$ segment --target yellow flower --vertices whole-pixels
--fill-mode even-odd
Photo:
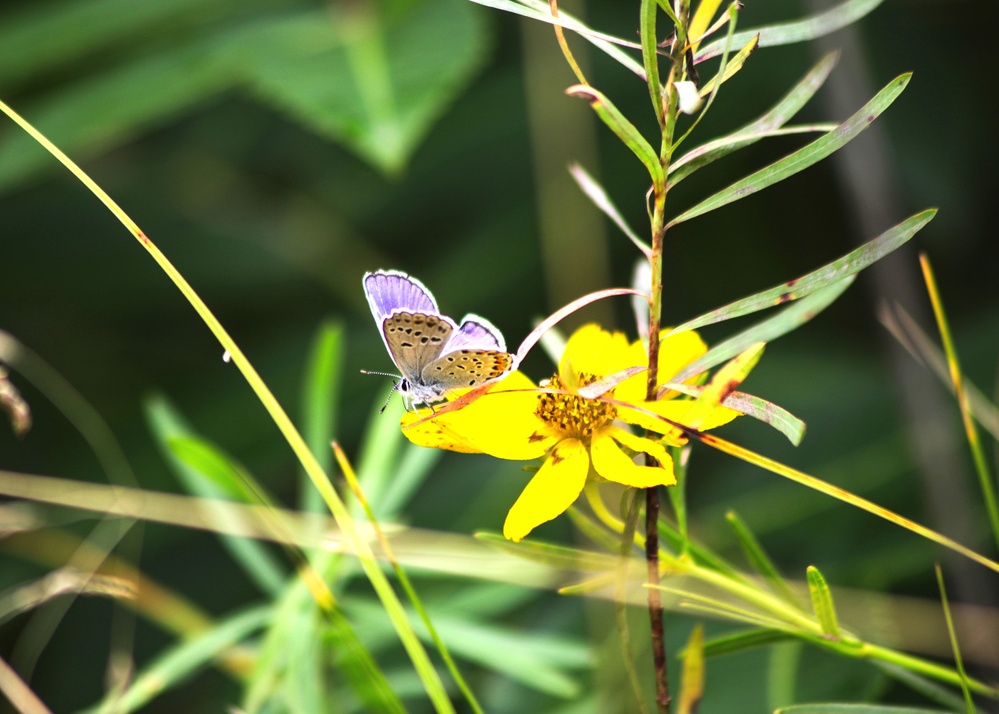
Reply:
[[[464,407],[428,419],[408,412],[403,418],[403,431],[415,444],[469,453],[485,453],[502,459],[529,460],[544,457],[544,461],[508,513],[503,529],[505,537],[518,542],[537,526],[560,515],[578,498],[588,478],[600,478],[637,488],[676,484],[672,460],[665,446],[684,444],[684,435],[654,414],[680,423],[693,401],[671,391],[658,401],[646,402],[647,372],[641,372],[623,381],[597,399],[579,395],[580,388],[648,361],[644,346],[639,342],[630,343],[623,334],[606,332],[594,324],[577,329],[567,343],[556,375],[541,387],[550,391],[539,391],[524,374],[516,371],[481,398]],[[667,380],[707,350],[706,345],[694,331],[665,336],[660,348],[659,377]],[[705,429],[727,423],[739,413],[720,406],[698,428]],[[632,424],[659,434],[657,440],[634,434],[623,423]],[[639,453],[651,455],[659,466],[637,465],[633,459]]]

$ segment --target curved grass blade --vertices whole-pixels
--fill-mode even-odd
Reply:
[[[730,510],[726,513],[725,517],[744,552],[749,562],[756,571],[768,584],[773,592],[794,607],[800,607],[798,599],[794,594],[755,535],[742,520],[735,511]]]
[[[231,358],[232,363],[238,368],[320,493],[364,572],[396,627],[398,636],[420,676],[426,692],[438,712],[454,712],[445,687],[407,619],[402,604],[376,559],[368,541],[363,538],[344,503],[284,409],[233,339],[184,277],[128,214],[70,158],[9,106],[0,100],[0,110],[15,122],[82,182],[123,225],[150,255],[188,301]]]
[[[665,126],[663,94],[663,88],[659,73],[659,41],[656,30],[659,6],[657,0],[640,0],[640,26],[639,30],[643,64],[653,112],[661,129]]]
[[[248,493],[244,482],[238,478],[239,469],[212,447],[199,440],[183,418],[165,398],[155,397],[146,400],[144,407],[151,432],[163,448],[165,457],[187,492],[205,499],[205,509],[218,523],[229,523],[234,530],[253,525],[245,522],[244,515],[223,506],[214,507],[212,501],[231,497],[243,502],[258,503],[257,499]],[[284,588],[287,577],[283,569],[270,550],[256,540],[220,533],[218,537],[235,560],[264,593],[274,595]]]
[[[953,392],[953,383],[949,378],[949,372],[943,352],[936,346],[913,318],[899,305],[894,305],[894,310],[884,302],[878,309],[878,319],[913,357],[924,364]],[[999,442],[999,409],[983,392],[965,378],[965,388],[968,398],[971,413],[983,428],[987,430],[995,440]]]
[[[482,714],[482,709],[474,694],[462,675],[444,642],[438,634],[423,604],[411,583],[406,572],[395,557],[389,542],[381,528],[347,457],[337,442],[333,442],[333,448],[337,462],[362,510],[374,529],[383,552],[393,569],[403,589],[451,674],[473,711],[478,714]]]
[[[950,377],[978,478],[994,540],[999,546],[999,507],[993,482],[974,420],[969,407],[969,402],[957,354],[950,332],[949,326],[929,261],[925,254],[920,254],[920,261],[923,274],[933,309],[947,361]]]
[[[737,44],[745,43],[755,34],[760,34],[760,47],[769,47],[804,42],[826,35],[853,23],[865,16],[878,6],[884,0],[848,0],[842,4],[821,13],[796,21],[742,31],[733,36],[733,41]],[[709,44],[695,54],[695,64],[720,54],[724,51],[724,40],[719,40]]]
[[[770,136],[808,131],[829,131],[835,128],[834,124],[821,124],[780,130],[812,98],[828,77],[838,58],[838,53],[829,53],[821,60],[771,109],[753,122],[722,138],[703,144],[671,162],[669,169],[669,185],[673,186],[698,169],[738,149]]]
[[[856,113],[832,131],[789,155],[731,185],[706,199],[671,220],[666,227],[673,226],[736,201],[781,181],[811,166],[841,148],[867,128],[880,114],[892,104],[906,87],[911,78],[911,74],[903,74],[892,81]]]
[[[955,662],[955,667],[961,679],[961,688],[965,701],[968,714],[975,714],[975,708],[968,682],[968,678],[963,662],[947,595],[942,571],[940,565],[936,563],[935,572],[941,597],[941,601]]]
[[[106,700],[93,709],[88,710],[88,714],[103,714],[107,713],[124,714],[137,710],[197,671],[207,666],[222,653],[248,637],[254,632],[267,626],[273,614],[271,605],[251,609],[221,621],[210,629],[170,648],[141,672],[123,694],[113,691]]]
[[[928,209],[911,217],[837,260],[805,275],[712,311],[674,328],[671,332],[679,332],[694,329],[755,312],[770,307],[799,299],[854,275],[907,242],[935,216],[937,209]]]
[[[884,519],[963,556],[999,574],[999,563],[976,552],[952,539],[855,494],[733,443],[719,438],[713,435],[694,431],[678,423],[670,421],[673,426],[681,430],[690,437],[718,450],[807,487],[820,492]]]

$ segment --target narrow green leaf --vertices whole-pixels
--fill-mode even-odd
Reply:
[[[814,95],[828,77],[838,58],[838,53],[829,53],[821,60],[771,109],[753,122],[724,137],[705,143],[671,162],[669,170],[669,183],[672,187],[698,169],[740,148],[750,145],[763,138],[788,133],[799,133],[803,131],[830,131],[836,125],[818,125],[780,130]]]
[[[831,33],[855,22],[875,9],[884,0],[848,0],[835,7],[798,21],[751,29],[737,33],[732,40],[738,45],[744,43],[758,33],[760,37],[760,47],[769,47],[809,41]],[[721,54],[724,50],[724,40],[718,40],[703,47],[694,57],[697,63]]]
[[[949,638],[954,656],[955,668],[960,678],[960,684],[966,706],[967,714],[975,714],[975,707],[969,685],[969,681],[964,665],[947,595],[946,588],[941,567],[936,563],[935,572],[941,597],[941,601]]]
[[[799,601],[766,552],[756,537],[735,511],[729,510],[725,517],[751,565],[764,579],[775,593],[787,602],[796,607],[800,605]]]
[[[553,635],[541,632],[514,631],[507,625],[497,625],[473,621],[438,611],[432,606],[434,625],[451,650],[463,659],[502,674],[530,688],[556,697],[568,699],[579,696],[581,686],[569,672],[592,668],[591,654],[585,642],[561,634]],[[352,617],[368,635],[380,638],[388,634],[386,623],[376,603],[367,600],[351,599],[345,605]],[[426,641],[430,640],[429,633],[418,627],[419,636]]]
[[[672,332],[691,330],[758,311],[770,307],[799,299],[842,280],[857,273],[893,251],[909,240],[935,216],[937,209],[929,209],[913,216],[844,256],[808,274],[734,302],[705,314],[674,328]]]
[[[353,626],[339,608],[335,608],[330,614],[329,621],[324,633],[328,651],[333,653],[335,665],[342,671],[365,706],[365,711],[404,714],[407,710],[395,693],[390,683],[368,650],[360,640]],[[445,698],[441,703],[446,706],[437,706],[437,711],[454,711]]]
[[[302,420],[303,437],[324,470],[328,472],[332,464],[331,442],[337,430],[337,410],[339,405],[345,356],[345,331],[341,323],[324,322],[317,331],[306,367],[302,390],[303,415]],[[325,510],[320,496],[303,470],[299,478],[300,490],[299,502],[304,510],[317,512]]]
[[[650,174],[654,185],[662,187],[664,180],[664,171],[657,154],[652,147],[624,115],[598,90],[584,85],[574,85],[566,90],[567,95],[587,100],[599,117],[614,133],[639,159]]]
[[[807,566],[807,580],[814,612],[818,620],[823,634],[829,638],[840,639],[840,633],[830,588],[819,570],[813,566]]]
[[[643,64],[654,115],[661,126],[664,121],[664,110],[662,96],[662,85],[659,73],[659,39],[656,32],[658,12],[658,6],[656,0],[641,0],[640,11],[640,35],[642,51]]]
[[[736,201],[781,181],[809,167],[841,148],[867,128],[880,114],[892,104],[908,84],[912,74],[904,74],[894,80],[850,118],[835,129],[795,152],[737,182],[708,198],[671,220],[668,225],[673,226]]]
[[[248,637],[255,631],[266,627],[272,615],[272,609],[269,605],[251,609],[221,621],[210,629],[190,639],[169,647],[140,673],[123,694],[114,689],[104,701],[88,712],[124,714],[137,710],[152,701],[162,693],[176,686],[197,672],[211,665],[213,660],[225,651]]]
[[[770,342],[792,331],[813,318],[836,300],[854,280],[852,275],[820,289],[784,308],[780,312],[717,344],[699,358],[685,367],[676,375],[671,376],[668,381],[672,383],[685,381],[691,377],[706,371],[738,354],[755,342]],[[724,315],[725,307],[708,314],[719,319],[703,322],[698,326],[729,319],[728,315]],[[709,316],[691,321],[674,329],[674,332],[697,328],[690,326]],[[743,301],[728,306],[734,307]]]
[[[714,638],[705,643],[704,649],[706,657],[716,657],[741,652],[782,642],[794,641],[796,638],[791,634],[771,629],[752,629]]]
[[[658,531],[661,540],[669,548],[678,551],[686,544],[690,555],[696,563],[721,574],[734,582],[745,582],[745,579],[738,570],[711,550],[700,545],[693,540],[682,538],[679,532],[660,518]]]
[[[403,410],[402,401],[393,394],[388,406],[382,411],[383,403],[379,398],[373,405],[366,425],[358,459],[357,471],[359,482],[369,503],[376,507],[383,499],[385,494],[395,479],[398,468],[400,452],[404,444],[408,444],[399,426]],[[356,517],[362,517],[362,507],[354,500],[351,504],[351,513]]]
[[[160,443],[168,462],[187,492],[206,499],[206,507],[210,507],[211,499],[235,498],[242,501],[258,503],[256,498],[248,498],[245,484],[238,479],[238,470],[221,453],[212,451],[211,447],[197,439],[182,415],[164,397],[156,396],[146,399],[144,405],[147,420],[154,437]],[[219,535],[220,540],[233,557],[263,592],[273,595],[281,591],[287,579],[284,567],[267,547],[255,540],[225,535]],[[217,516],[222,519],[236,518],[231,509],[220,509]],[[180,446],[181,454],[174,449],[179,443],[190,446],[190,462],[182,456],[186,446]]]

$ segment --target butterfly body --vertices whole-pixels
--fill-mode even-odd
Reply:
[[[418,280],[398,271],[378,271],[365,274],[363,281],[364,291],[389,354],[402,375],[396,387],[408,405],[433,403],[444,398],[450,390],[474,387],[502,377],[514,368],[515,357],[507,352],[501,333],[489,321],[475,315],[466,315],[459,327],[451,318],[441,314],[431,294]]]

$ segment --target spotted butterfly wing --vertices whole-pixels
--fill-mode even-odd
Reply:
[[[403,311],[396,311],[382,321],[382,333],[391,357],[404,376],[411,381],[417,381],[426,367],[440,357],[455,331],[453,323],[441,316]]]
[[[402,380],[396,386],[408,401],[427,404],[440,400],[451,390],[476,386],[501,377],[513,369],[515,360],[506,350],[502,334],[489,321],[475,315],[466,315],[459,328],[449,317],[440,314],[435,299],[420,281],[398,271],[379,271],[364,275],[363,284],[368,302],[390,356],[401,373]]]

